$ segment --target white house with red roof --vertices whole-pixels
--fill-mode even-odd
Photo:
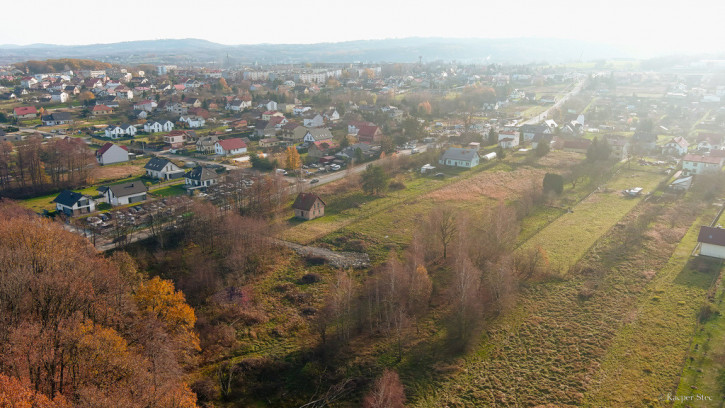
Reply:
[[[681,136],[677,136],[672,139],[663,146],[663,154],[670,154],[674,155],[681,156],[687,153],[689,147],[689,143],[685,138]]]
[[[216,155],[225,155],[223,156],[241,154],[247,152],[247,146],[245,142],[240,138],[234,138],[230,139],[220,140],[215,143],[214,147]]]
[[[122,162],[125,162],[129,160],[129,155],[126,147],[113,144],[109,142],[103,146],[96,151],[96,158],[99,164],[103,165]]]
[[[35,118],[38,114],[37,110],[34,106],[30,106],[28,107],[16,107],[13,112],[15,117],[18,119]]]
[[[723,163],[723,158],[719,157],[692,154],[688,154],[683,157],[682,164],[683,176],[694,175],[692,174],[698,175],[708,173],[715,173],[721,170]]]
[[[353,135],[357,135],[360,128],[364,126],[375,126],[374,123],[370,122],[360,121],[351,121],[349,122],[348,123],[348,134]]]

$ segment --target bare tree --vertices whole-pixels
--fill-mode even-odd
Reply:
[[[385,370],[380,378],[376,382],[373,388],[365,397],[363,403],[363,408],[400,408],[404,407],[405,401],[405,395],[403,386],[397,373],[391,370]]]
[[[443,254],[443,258],[446,259],[449,246],[452,242],[456,235],[458,228],[456,219],[456,215],[452,207],[445,205],[433,210],[430,215],[429,222],[430,231],[437,237],[442,247]]]

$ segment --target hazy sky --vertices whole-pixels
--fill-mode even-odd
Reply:
[[[659,52],[676,51],[683,52],[722,51],[725,47],[721,21],[725,13],[725,0],[662,1],[620,0],[581,1],[559,0],[468,0],[419,1],[401,0],[326,1],[308,0],[248,1],[211,0],[195,1],[182,0],[70,1],[37,0],[32,2],[13,1],[3,2],[3,22],[0,26],[0,44],[85,44],[168,38],[200,38],[225,44],[337,42],[346,40],[416,37],[468,37],[491,38],[529,37],[570,38],[630,45],[633,49]]]

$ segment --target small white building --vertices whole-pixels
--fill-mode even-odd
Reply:
[[[200,128],[204,126],[205,124],[205,119],[202,117],[198,116],[194,116],[188,115],[190,116],[181,116],[179,120],[179,121],[184,122],[190,127],[188,128]]]
[[[145,185],[139,181],[135,181],[108,186],[104,193],[108,203],[114,206],[130,204],[138,202],[145,201],[147,197],[147,190]]]
[[[233,138],[231,139],[221,140],[217,141],[214,145],[215,153],[218,155],[224,155],[222,156],[241,154],[247,152],[247,147],[245,142],[240,138]]]
[[[146,164],[144,168],[148,177],[164,180],[168,180],[182,178],[185,171],[169,160],[165,158],[153,157]]]
[[[132,137],[136,135],[137,131],[136,127],[132,125],[128,124],[121,124],[123,125],[108,126],[104,131],[106,137],[113,139],[117,139],[123,137],[128,137],[128,136]]]
[[[127,149],[123,146],[116,145],[109,142],[96,151],[96,159],[100,165],[104,165],[123,162],[127,162],[129,159],[129,155]]]
[[[701,245],[700,250],[700,255],[713,257],[721,259],[725,259],[725,229],[706,226],[702,226],[699,233],[698,241]]]
[[[68,190],[64,190],[52,201],[56,203],[56,209],[58,212],[62,212],[69,216],[73,216],[83,214],[94,212],[96,209],[96,202],[89,196]]]
[[[165,121],[147,121],[144,125],[144,131],[148,133],[169,132],[173,130],[174,126],[173,122],[167,120]]]

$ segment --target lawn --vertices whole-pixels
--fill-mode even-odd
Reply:
[[[161,197],[178,196],[187,194],[187,190],[183,188],[185,184],[181,183],[171,186],[165,187],[151,191],[150,194],[156,197]]]
[[[24,207],[32,210],[38,213],[42,213],[44,209],[50,211],[55,210],[55,204],[51,201],[59,194],[57,193],[28,199],[19,201],[19,204]],[[101,183],[81,189],[74,189],[74,191],[91,196],[95,196],[99,195],[97,188],[103,185],[108,185],[106,184]],[[140,177],[129,177],[123,179],[117,180],[109,184],[113,185],[136,180],[143,181]]]

